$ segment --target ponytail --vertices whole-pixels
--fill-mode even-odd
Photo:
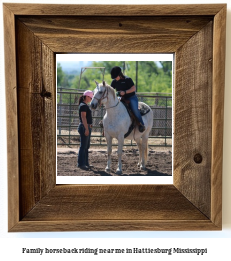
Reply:
[[[84,95],[80,96],[79,100],[79,104],[83,102],[84,102],[86,96],[82,96]]]
[[[120,77],[124,79],[125,77],[123,73],[122,74],[122,70],[119,74]]]

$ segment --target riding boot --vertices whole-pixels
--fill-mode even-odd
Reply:
[[[144,125],[140,123],[139,126],[139,130],[140,132],[144,132],[145,130],[145,126]]]

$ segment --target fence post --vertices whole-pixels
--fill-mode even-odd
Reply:
[[[70,137],[71,133],[71,93],[69,93],[69,145],[71,142],[71,138],[70,140],[71,135]]]
[[[60,103],[59,110],[59,135],[61,135],[61,131],[62,127],[61,129],[62,121],[62,117],[61,119],[62,111],[62,105],[61,107],[62,101],[62,86],[60,89],[60,94],[59,105]]]
[[[167,104],[168,100],[167,99],[168,99],[166,96],[166,109],[165,112],[166,110],[165,117],[165,147],[167,144],[167,136],[166,138],[167,132],[167,115],[168,117],[167,108],[168,107]]]

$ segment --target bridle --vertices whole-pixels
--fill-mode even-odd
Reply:
[[[108,90],[106,87],[105,90],[102,95],[102,97],[98,99],[98,98],[95,97],[93,98],[97,100],[99,105],[101,105],[101,101],[105,99],[106,97],[108,101]],[[97,84],[97,89],[99,89],[99,87]]]
[[[103,93],[101,98],[99,98],[99,99],[95,97],[93,98],[97,100],[99,105],[101,105],[101,101],[107,98],[108,101],[108,89],[106,86],[105,89]],[[118,103],[116,105],[106,108],[105,106],[105,109],[108,109],[116,107],[118,105],[120,101],[118,99]],[[99,88],[98,84],[97,86],[97,90]]]

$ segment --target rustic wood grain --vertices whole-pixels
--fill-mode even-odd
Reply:
[[[14,15],[10,10],[3,5],[4,29],[4,35],[5,57],[6,55],[5,64],[5,77],[6,99],[7,109],[6,107],[7,130],[7,158],[8,180],[8,229],[10,230],[19,220],[19,190],[18,186],[19,180],[19,170],[18,139],[17,99],[16,68],[15,38],[15,34]]]
[[[185,15],[189,16],[198,15],[203,16],[210,15],[214,16],[223,8],[224,4],[193,4],[179,5],[175,4],[171,5],[116,5],[71,5],[49,4],[25,4],[5,3],[4,5],[10,9],[16,15],[39,15],[72,16],[70,15],[79,16],[127,16],[129,13],[129,16],[178,16]]]
[[[8,113],[8,158],[15,161],[9,168],[9,193],[13,193],[9,200],[9,231],[68,231],[79,230],[84,231],[97,230],[221,230],[221,182],[222,144],[217,138],[222,138],[223,103],[222,97],[218,98],[220,91],[223,96],[224,80],[224,46],[226,5],[183,5],[123,6],[123,10],[118,6],[59,5],[4,4],[5,45],[6,63],[6,85]],[[137,53],[176,52],[175,109],[174,185],[77,185],[55,186],[55,116],[56,112],[55,99],[55,52],[101,52],[105,53],[132,52]],[[123,48],[118,48],[118,38],[121,34],[124,38],[121,42]],[[213,68],[220,69],[215,72]]]
[[[48,227],[50,231],[62,230],[69,231],[77,229],[82,231],[97,230],[135,230],[139,229],[148,230],[186,230],[198,228],[198,224],[201,229],[214,229],[211,221],[205,216],[172,185],[136,185],[138,186],[126,185],[122,186],[118,185],[101,185],[89,186],[85,185],[77,186],[58,185],[45,196],[22,221],[22,226],[16,227],[16,231],[20,231],[24,225],[32,231],[38,227],[42,230]],[[61,222],[65,222],[65,227],[60,226]],[[163,224],[160,220],[164,220]]]
[[[22,221],[30,221],[37,220],[41,221],[58,220],[144,220],[156,220],[160,219],[169,220],[198,220],[208,220],[198,209],[194,207],[190,201],[186,200],[184,196],[172,185],[159,185],[155,186],[151,185],[138,185],[134,187],[130,185],[126,185],[122,186],[114,185],[76,186],[57,186],[44,197]],[[52,213],[56,213],[55,217]]]
[[[93,220],[82,220],[78,221],[74,220],[63,220],[61,221],[21,221],[15,225],[10,232],[34,232],[49,231],[53,232],[62,231],[66,232],[67,231],[106,231],[154,231],[195,231],[202,230],[204,231],[219,230],[211,221],[201,220],[143,220]]]
[[[213,31],[213,23],[211,22],[201,30],[176,52],[175,102],[175,125],[174,132],[175,136],[174,145],[174,183],[179,190],[199,209],[210,218],[211,186],[211,154],[212,132],[211,112],[212,108],[212,67],[213,47],[212,43]],[[202,162],[195,162],[194,156],[200,154]]]
[[[222,172],[223,138],[224,112],[224,100],[225,78],[225,51],[226,43],[226,16],[227,8],[225,5],[221,10],[214,18],[213,56],[213,93],[212,120],[213,127],[212,136],[212,155],[211,178],[212,191],[211,194],[211,219],[218,227],[222,228]]]
[[[18,19],[27,27],[53,51],[62,53],[64,49],[68,52],[84,53],[89,52],[105,53],[109,52],[114,53],[136,53],[138,52],[153,53],[153,50],[160,53],[165,52],[174,52],[207,24],[212,19],[211,15],[200,18],[193,16],[191,17],[183,16],[181,17],[141,17],[137,18],[127,17],[44,17],[22,17]],[[139,44],[142,40],[142,45]]]
[[[43,196],[47,194],[49,190],[55,186],[55,143],[55,107],[54,70],[54,53],[38,39],[27,27],[17,20],[16,22],[17,36],[17,66],[18,76],[17,80],[18,92],[19,130],[20,156],[20,218],[27,214]]]

